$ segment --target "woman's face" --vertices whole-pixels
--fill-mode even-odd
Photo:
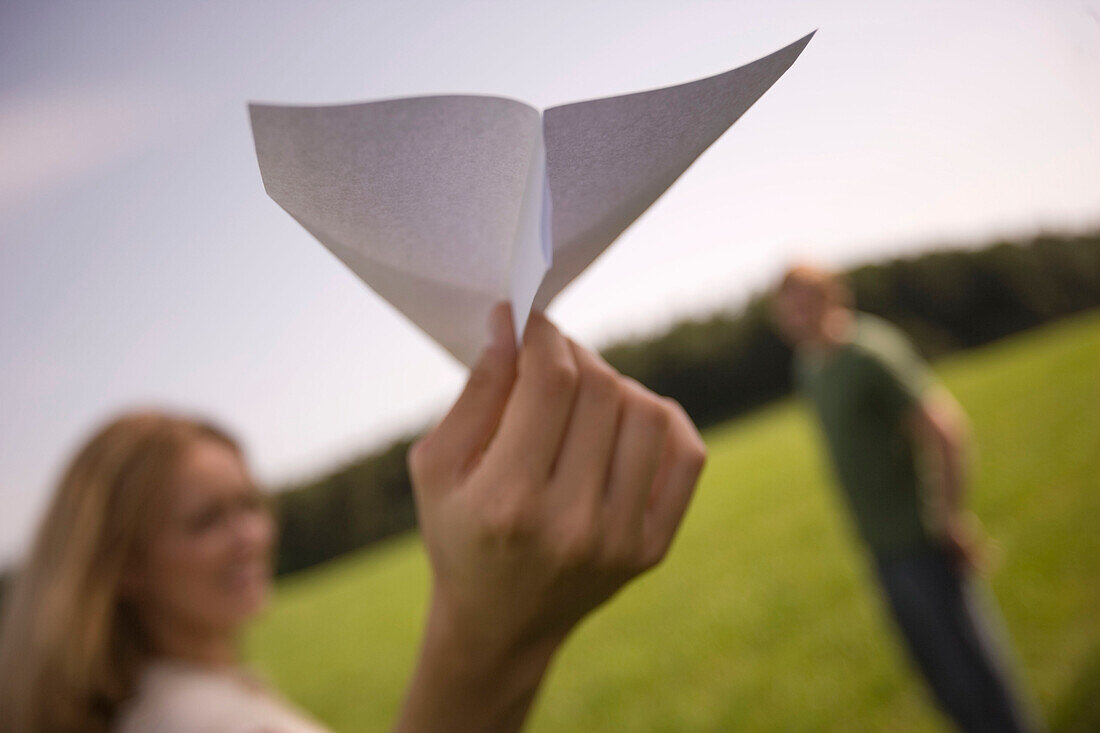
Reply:
[[[239,454],[227,445],[212,439],[199,439],[188,448],[167,487],[167,517],[159,532],[154,533],[140,562],[138,593],[141,614],[163,628],[181,627],[199,633],[231,633],[262,609],[269,591],[274,524],[264,496],[254,484]]]

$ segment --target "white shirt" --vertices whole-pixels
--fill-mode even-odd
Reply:
[[[147,664],[140,677],[135,696],[119,711],[112,729],[113,733],[269,733],[328,733],[327,729],[281,699],[264,684],[243,670],[210,670],[184,662],[160,660]]]

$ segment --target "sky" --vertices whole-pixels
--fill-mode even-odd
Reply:
[[[677,319],[736,304],[768,285],[792,258],[839,266],[950,244],[979,244],[990,237],[1085,229],[1100,222],[1100,2],[758,2],[676,1],[438,2],[16,2],[0,0],[0,562],[23,554],[63,464],[91,431],[114,413],[137,406],[163,406],[212,417],[242,438],[258,478],[273,486],[318,475],[401,433],[428,425],[460,390],[465,371],[363,284],[265,195],[256,166],[246,102],[333,103],[438,93],[480,93],[516,97],[539,107],[685,82],[742,65],[819,29],[793,68],[580,278],[561,294],[549,312],[564,331],[591,347],[658,329]]]

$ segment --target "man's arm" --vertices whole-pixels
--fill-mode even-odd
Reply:
[[[979,550],[977,519],[965,509],[970,441],[969,423],[965,413],[950,393],[942,387],[929,388],[906,416],[907,426],[923,454],[927,455],[933,463],[934,470],[931,483],[934,494],[930,498],[937,526],[948,549],[969,569],[980,569],[982,562]]]

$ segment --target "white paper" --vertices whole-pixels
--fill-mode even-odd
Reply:
[[[544,114],[516,100],[484,96],[434,96],[335,106],[249,105],[260,171],[268,194],[366,283],[460,361],[471,366],[487,341],[487,316],[495,302],[510,300],[519,335],[532,306],[542,309],[640,215],[789,68],[810,40],[812,34],[768,56],[718,76],[667,88],[549,108]]]

